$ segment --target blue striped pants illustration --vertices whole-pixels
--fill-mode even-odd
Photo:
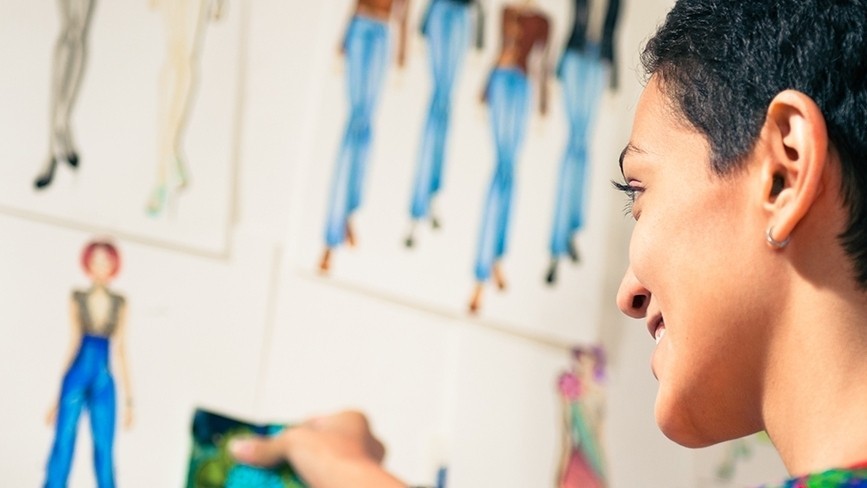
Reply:
[[[453,86],[469,44],[470,8],[467,4],[445,0],[433,0],[425,19],[423,31],[428,40],[433,82],[433,92],[424,129],[417,168],[414,181],[411,208],[411,216],[414,221],[429,216],[431,199],[437,194],[441,187],[447,137],[450,119]]]
[[[497,68],[492,72],[487,89],[487,99],[490,109],[493,138],[495,143],[496,161],[494,173],[484,206],[476,260],[475,274],[477,281],[484,282],[490,277],[493,264],[500,259],[506,252],[516,160],[527,125],[529,94],[529,84],[526,74],[518,68]]]
[[[326,244],[329,248],[337,246],[344,242],[348,218],[361,205],[365,172],[368,163],[372,136],[372,120],[383,83],[389,48],[388,27],[385,22],[357,15],[350,22],[344,43],[346,58],[349,105],[349,117],[339,151],[333,176],[326,227]]]
[[[63,380],[58,408],[55,438],[47,468],[45,488],[66,488],[75,446],[79,418],[84,407],[88,410],[94,446],[94,465],[97,484],[99,488],[114,488],[113,447],[115,428],[116,402],[114,381],[109,370],[109,339],[102,337],[84,335],[78,352]]]
[[[583,227],[585,218],[586,191],[588,175],[587,166],[590,127],[595,118],[604,89],[606,70],[598,55],[598,46],[589,46],[585,51],[567,50],[561,61],[558,73],[563,85],[563,95],[567,117],[570,129],[566,148],[559,173],[557,194],[550,246],[552,258],[561,257],[569,252],[573,235]]]

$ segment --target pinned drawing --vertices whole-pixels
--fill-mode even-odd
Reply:
[[[571,369],[561,374],[558,383],[558,389],[561,400],[563,420],[563,436],[562,452],[557,479],[557,488],[603,488],[607,485],[604,455],[601,442],[604,410],[604,398],[603,383],[605,375],[605,355],[601,346],[577,347],[572,350]]]
[[[79,421],[83,410],[87,410],[93,439],[93,454],[96,485],[100,488],[111,488],[115,486],[113,453],[116,418],[116,387],[110,364],[110,354],[112,347],[117,355],[125,400],[123,422],[128,429],[133,423],[133,399],[129,377],[126,342],[127,328],[127,307],[125,297],[110,290],[109,285],[120,269],[121,261],[117,248],[109,241],[94,241],[87,245],[82,254],[81,263],[91,283],[90,288],[73,291],[70,302],[71,334],[71,348],[57,403],[49,412],[47,420],[55,429],[55,436],[47,466],[45,488],[66,488],[73,458]]]
[[[442,223],[434,208],[434,201],[442,187],[452,103],[452,93],[468,47],[471,33],[470,20],[475,11],[475,42],[478,49],[483,48],[483,33],[484,17],[480,0],[431,0],[423,19],[421,30],[428,43],[433,89],[426,118],[413,186],[412,199],[410,207],[411,226],[405,241],[406,247],[413,247],[416,240],[416,227],[419,221],[429,219],[433,228],[438,229]]]
[[[476,313],[480,307],[484,285],[492,276],[499,290],[505,289],[506,282],[501,263],[506,253],[514,183],[514,175],[527,123],[530,94],[530,57],[533,52],[540,54],[534,70],[539,82],[539,110],[544,115],[547,111],[547,86],[550,69],[548,55],[550,23],[547,15],[535,6],[531,0],[505,6],[502,14],[501,49],[482,97],[490,109],[490,120],[493,130],[496,159],[495,168],[484,206],[476,258],[475,273],[476,283],[469,305],[470,313]]]
[[[330,269],[333,250],[345,242],[351,246],[355,245],[356,238],[351,219],[362,203],[365,178],[373,136],[373,119],[381,93],[389,54],[389,23],[394,18],[398,24],[399,34],[396,60],[399,67],[404,65],[409,0],[357,0],[354,13],[347,28],[340,52],[345,55],[349,101],[349,115],[332,177],[332,184],[326,219],[325,246],[319,265],[321,271],[326,272]]]
[[[88,53],[87,43],[96,0],[60,0],[61,28],[54,50],[52,69],[50,112],[49,155],[34,182],[34,186],[37,190],[47,188],[53,180],[58,164],[64,162],[74,169],[79,167],[80,155],[73,137],[71,120],[79,95]]]
[[[200,79],[200,59],[208,24],[221,19],[224,13],[226,0],[150,0],[151,8],[159,10],[165,23],[167,40],[166,58],[160,78],[160,91],[157,164],[156,181],[147,204],[147,213],[152,216],[159,216],[166,208],[190,183],[190,172],[184,149],[184,141],[193,105],[195,95]]]
[[[585,226],[590,138],[592,126],[595,120],[607,79],[612,89],[616,87],[617,82],[614,41],[620,4],[620,0],[607,0],[607,7],[603,9],[605,0],[574,0],[574,18],[571,33],[558,65],[557,74],[562,83],[564,104],[569,126],[568,138],[557,181],[557,189],[550,245],[551,260],[546,275],[547,284],[556,284],[559,261],[567,255],[575,264],[581,261],[575,235]]]

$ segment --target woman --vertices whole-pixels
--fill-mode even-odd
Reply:
[[[65,487],[71,466],[79,418],[84,407],[88,410],[94,445],[94,466],[98,488],[114,488],[113,449],[116,410],[115,387],[109,364],[109,348],[113,342],[119,361],[125,397],[124,425],[128,428],[133,424],[133,399],[129,379],[126,351],[126,302],[123,296],[114,293],[107,287],[119,270],[120,258],[115,245],[104,241],[95,241],[86,246],[82,255],[82,265],[92,283],[90,289],[73,292],[70,307],[72,326],[71,358],[63,380],[59,399],[48,415],[48,422],[55,425],[55,438],[48,463],[45,488]]]
[[[679,0],[644,52],[643,61],[650,78],[638,104],[632,134],[620,160],[625,182],[618,185],[628,196],[636,222],[630,245],[630,263],[617,297],[618,306],[628,315],[643,320],[656,343],[651,369],[660,382],[654,416],[666,436],[687,447],[703,447],[765,430],[793,478],[779,486],[867,487],[867,231],[867,83],[867,5],[864,1],[778,0]],[[290,430],[283,440],[257,441],[235,446],[239,454],[252,462],[280,452],[302,469],[312,469],[308,444]],[[355,454],[335,456],[329,463],[344,470],[374,464],[373,459]]]
[[[616,300],[623,313],[643,320],[657,343],[651,367],[660,384],[654,411],[658,425],[669,438],[687,447],[702,447],[766,430],[791,475],[804,478],[785,486],[867,486],[867,424],[864,413],[867,403],[867,186],[867,85],[863,82],[867,67],[867,5],[864,1],[774,0],[747,2],[732,0],[679,0],[641,57],[650,79],[638,103],[632,134],[620,162],[635,224],[630,247],[630,263]]]

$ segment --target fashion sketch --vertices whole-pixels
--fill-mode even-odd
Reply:
[[[601,437],[604,408],[604,394],[602,386],[605,369],[605,356],[602,348],[597,347],[577,347],[572,350],[571,369],[559,376],[558,389],[562,407],[563,433],[562,451],[557,479],[557,488],[603,488],[607,486],[604,457],[601,442]]]
[[[373,139],[373,119],[381,92],[390,50],[390,23],[393,19],[399,27],[396,62],[402,67],[406,58],[407,14],[410,0],[357,0],[339,52],[345,56],[349,107],[349,113],[334,169],[326,219],[325,238],[325,249],[319,263],[319,269],[324,273],[330,269],[333,250],[345,242],[354,246],[356,238],[351,219],[362,203],[365,177]]]
[[[484,14],[481,0],[431,0],[422,21],[421,32],[427,42],[433,89],[425,122],[413,185],[410,209],[411,225],[405,243],[407,247],[413,247],[416,238],[415,234],[417,222],[428,218],[433,228],[439,228],[441,221],[434,208],[434,200],[442,188],[448,135],[450,123],[453,90],[470,42],[471,35],[475,30],[475,43],[477,50],[483,47],[484,31]],[[475,28],[470,22],[475,15]]]
[[[550,241],[550,261],[545,280],[550,284],[556,283],[558,264],[561,258],[567,256],[575,263],[581,261],[575,235],[584,227],[587,201],[588,164],[591,132],[607,81],[611,88],[615,88],[617,81],[614,44],[614,39],[621,0],[574,0],[574,18],[571,32],[558,65],[557,74],[561,82],[565,111],[569,126],[569,133],[557,181],[555,208]]]
[[[222,18],[224,13],[226,0],[149,0],[151,8],[159,11],[164,21],[167,40],[166,57],[160,77],[158,124],[158,144],[156,180],[147,204],[147,212],[152,216],[158,216],[190,183],[190,172],[184,149],[184,141],[201,73],[200,60],[208,24]]]
[[[547,111],[547,86],[550,69],[548,55],[550,24],[548,16],[531,1],[526,1],[505,6],[502,13],[501,32],[501,47],[482,97],[489,107],[496,158],[495,166],[489,189],[484,204],[475,265],[476,284],[470,300],[469,309],[471,313],[477,312],[480,306],[484,284],[492,277],[500,290],[505,289],[506,283],[501,264],[507,248],[515,170],[527,123],[530,94],[530,58],[533,53],[539,53],[532,73],[538,78],[539,90],[539,110],[544,115]]]
[[[80,164],[80,156],[72,131],[72,117],[79,95],[88,53],[88,37],[96,0],[59,0],[61,28],[54,49],[52,68],[49,132],[49,153],[33,184],[36,189],[44,189],[51,184],[58,164],[66,163],[75,170]]]
[[[93,441],[93,456],[96,485],[100,488],[113,488],[115,484],[113,452],[116,418],[116,389],[110,360],[112,351],[116,354],[124,395],[124,425],[129,428],[133,421],[133,397],[129,377],[126,342],[127,330],[127,308],[125,298],[108,287],[119,269],[121,262],[116,246],[106,241],[94,241],[86,246],[82,254],[82,265],[91,282],[87,289],[73,291],[70,302],[71,335],[70,352],[56,405],[50,410],[47,420],[55,428],[55,435],[46,469],[45,488],[65,488],[72,464],[79,421],[83,411],[87,410]]]

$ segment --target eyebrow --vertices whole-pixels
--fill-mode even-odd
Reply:
[[[627,154],[632,153],[637,153],[642,154],[646,152],[631,142],[629,142],[624,148],[621,153],[619,157],[619,166],[622,175],[623,173],[623,169],[624,159]]]

